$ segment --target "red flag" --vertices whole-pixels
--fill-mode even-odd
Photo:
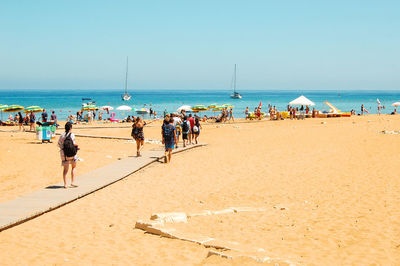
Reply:
[[[258,108],[260,108],[261,110],[262,105],[261,100]]]

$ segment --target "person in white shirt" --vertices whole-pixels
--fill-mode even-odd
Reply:
[[[78,187],[75,183],[75,173],[76,163],[78,159],[77,153],[78,147],[77,143],[75,141],[75,135],[71,132],[72,128],[72,124],[68,121],[65,125],[65,132],[61,134],[60,139],[59,137],[58,145],[60,149],[60,155],[62,163],[63,169],[63,174],[64,188],[67,188],[67,182],[66,178],[69,168],[69,164],[72,167],[71,172],[71,183],[70,187]],[[71,142],[72,139],[72,147],[67,147],[68,142]],[[66,141],[67,138],[70,138],[71,140]]]

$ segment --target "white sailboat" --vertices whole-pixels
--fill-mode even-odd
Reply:
[[[128,71],[128,58],[127,56],[126,71],[126,76],[125,85],[125,89],[124,93],[121,97],[123,101],[128,101],[132,98],[131,97],[127,91],[127,87]]]
[[[234,69],[233,84],[232,83],[233,87],[233,94],[230,95],[231,98],[237,99],[241,99],[242,97],[236,90],[236,65],[235,63]]]

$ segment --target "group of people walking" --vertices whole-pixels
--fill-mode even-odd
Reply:
[[[198,138],[200,134],[200,130],[202,129],[199,118],[197,116],[193,117],[190,113],[188,118],[185,114],[166,114],[161,128],[161,132],[162,142],[165,145],[166,161],[167,164],[171,159],[172,150],[175,148],[178,148],[180,136],[182,136],[182,142],[183,148],[193,143],[198,143]],[[141,117],[137,117],[133,119],[131,136],[135,139],[136,143],[137,153],[137,157],[141,156],[141,150],[144,144],[144,136],[143,127],[147,124]]]
[[[173,149],[178,148],[180,135],[182,139],[183,148],[191,144],[198,143],[198,138],[202,129],[199,118],[191,115],[187,116],[183,114],[166,114],[161,127],[161,135],[165,150],[165,164],[170,162]],[[65,132],[60,137],[58,143],[60,150],[61,163],[63,167],[63,174],[64,188],[67,188],[67,174],[71,165],[71,183],[69,187],[78,187],[75,183],[75,170],[78,160],[77,151],[79,150],[78,145],[75,140],[75,136],[72,132],[72,123],[68,121],[65,125]],[[137,157],[141,157],[141,151],[144,144],[144,133],[143,128],[147,123],[140,117],[132,117],[132,122],[133,120],[131,135],[136,142]]]

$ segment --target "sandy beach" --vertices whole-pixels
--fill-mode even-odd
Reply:
[[[193,218],[188,223],[172,225],[176,229],[188,234],[194,233],[234,242],[247,247],[261,248],[266,255],[298,264],[355,265],[375,264],[394,265],[400,261],[400,181],[398,177],[400,134],[383,134],[382,131],[400,131],[400,116],[380,115],[367,115],[362,117],[273,121],[244,121],[222,124],[204,123],[199,140],[208,146],[174,155],[170,164],[155,163],[116,183],[70,204],[0,233],[0,252],[3,265],[148,264],[178,265],[251,264],[257,262],[246,258],[229,260],[213,256],[206,258],[210,249],[200,245],[179,240],[159,237],[134,228],[136,220],[149,218],[153,212],[194,212],[225,209],[233,206],[265,208],[263,212],[228,214]],[[62,181],[60,159],[56,142],[49,144],[38,144],[33,133],[13,132],[0,132],[0,193],[0,203],[27,193]],[[84,160],[78,163],[77,176],[119,159],[135,154],[135,144],[127,140],[76,137],[81,149],[78,155]],[[119,124],[126,128],[73,128],[75,134],[131,137],[129,124]],[[155,122],[144,129],[145,138],[160,141],[160,122]],[[145,144],[144,150],[161,146],[158,144]]]

